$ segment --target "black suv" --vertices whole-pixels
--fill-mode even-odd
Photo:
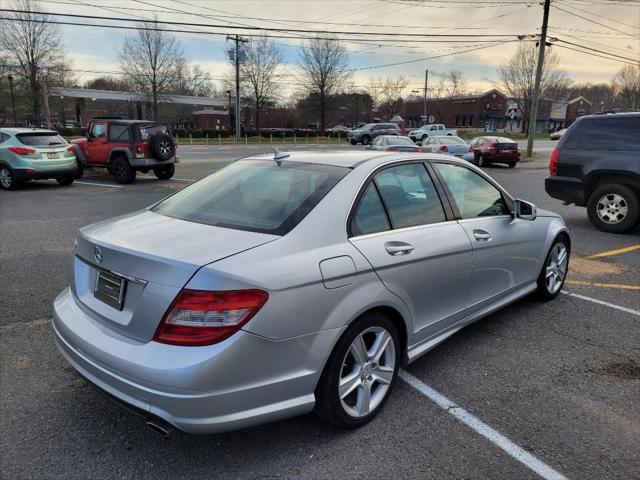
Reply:
[[[564,134],[552,153],[549,166],[550,174],[545,181],[545,189],[550,196],[578,206],[586,206],[588,215],[595,227],[605,232],[620,233],[626,232],[633,228],[640,220],[640,112],[587,116],[579,118]]]

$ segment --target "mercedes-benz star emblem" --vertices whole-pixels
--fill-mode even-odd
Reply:
[[[101,263],[103,259],[102,251],[101,251],[100,247],[96,246],[94,248],[94,258],[96,262],[97,263]]]

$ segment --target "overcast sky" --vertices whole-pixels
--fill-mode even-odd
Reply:
[[[51,12],[109,16],[132,19],[157,14],[161,20],[228,25],[246,25],[276,28],[300,28],[310,32],[314,30],[444,34],[527,34],[539,32],[543,11],[540,3],[517,0],[418,0],[411,2],[400,0],[300,0],[296,1],[214,0],[39,0],[39,5]],[[640,0],[552,0],[549,36],[591,48],[640,61]],[[496,86],[498,66],[514,52],[517,41],[471,52],[396,66],[354,70],[353,81],[358,85],[366,85],[371,77],[403,74],[410,83],[408,90],[420,88],[424,81],[424,71],[428,67],[432,81],[451,68],[462,71],[471,89],[481,91]],[[106,29],[77,26],[61,26],[63,42],[76,70],[113,71],[118,69],[117,52],[125,36],[132,33],[124,30]],[[477,39],[453,38],[449,40],[465,40],[459,43],[391,43],[387,40],[381,45],[346,42],[351,67],[356,69],[425,58],[482,46]],[[224,51],[229,46],[223,35],[176,34],[188,58],[219,80],[228,69]],[[624,64],[610,60],[553,46],[561,60],[561,67],[575,81],[608,82]],[[284,54],[286,67],[292,74],[286,82],[295,82],[295,67],[300,40],[276,39]],[[78,71],[81,84],[98,75]],[[236,33],[235,29],[216,29],[224,33]],[[293,87],[285,84],[282,89],[289,93]],[[8,0],[0,0],[0,4],[8,5]],[[86,23],[101,23],[94,19]]]

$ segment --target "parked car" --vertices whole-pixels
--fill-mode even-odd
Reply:
[[[328,130],[328,133],[335,135],[341,134],[339,135],[344,136],[351,130],[351,129],[343,125],[336,125],[336,126]]]
[[[560,293],[567,271],[571,242],[562,217],[515,198],[475,166],[449,156],[362,151],[337,151],[263,155],[240,160],[203,178],[146,209],[80,229],[77,236],[71,285],[56,298],[53,307],[54,340],[68,362],[87,380],[140,413],[154,429],[207,433],[241,428],[313,411],[340,426],[353,428],[367,423],[381,411],[396,381],[400,365],[410,363],[466,325],[534,292],[542,299],[551,300]]]
[[[358,143],[365,145],[369,144],[375,137],[382,135],[400,135],[400,130],[397,124],[391,123],[373,123],[371,124],[367,124],[357,129],[351,131],[347,133],[347,137],[352,145],[356,145]]]
[[[374,150],[385,151],[408,152],[420,152],[421,148],[415,145],[412,140],[405,136],[386,135],[382,135],[375,138],[370,144],[369,149]]]
[[[175,170],[175,164],[179,161],[176,154],[177,146],[169,128],[166,124],[143,120],[103,119],[93,119],[88,126],[86,138],[72,141],[81,167],[80,172],[87,166],[107,168],[118,183],[129,184],[135,181],[137,170],[146,173],[152,169],[158,179],[164,180],[173,177]]]
[[[473,138],[469,144],[469,152],[473,154],[473,161],[480,167],[495,163],[501,163],[506,164],[511,168],[515,167],[520,160],[520,152],[517,143],[513,140],[505,137],[485,136]]]
[[[434,137],[429,137],[422,141],[422,151],[432,153],[439,153],[450,154],[463,159],[464,155],[469,152],[469,145],[459,137],[455,136],[432,136]]]
[[[457,129],[448,129],[442,124],[428,124],[420,127],[419,129],[411,131],[408,136],[415,142],[422,142],[427,138],[431,136],[457,136]]]
[[[32,180],[45,179],[56,179],[60,185],[67,186],[72,184],[76,175],[78,166],[73,147],[55,131],[35,128],[0,128],[0,188],[7,190],[14,189],[24,182]]]
[[[549,167],[550,175],[545,182],[545,189],[551,197],[586,208],[590,220],[596,228],[605,232],[618,233],[629,232],[640,220],[640,113],[621,113],[617,114],[584,116],[580,118],[568,128],[551,155]]]
[[[567,130],[566,128],[563,128],[550,134],[550,140],[559,140]]]

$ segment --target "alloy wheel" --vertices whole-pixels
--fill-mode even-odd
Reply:
[[[169,143],[167,140],[163,140],[160,142],[159,149],[163,156],[167,156],[170,154],[171,150]]]
[[[2,187],[7,189],[11,188],[13,180],[12,177],[11,173],[8,168],[4,167],[0,168],[0,185],[2,185]]]
[[[395,373],[396,350],[393,338],[385,328],[376,326],[365,330],[356,337],[352,343],[344,358],[339,378],[338,391],[342,407],[349,416],[358,418],[367,416],[377,408],[384,399],[391,384]]]
[[[549,256],[546,268],[546,286],[549,293],[556,294],[562,286],[567,272],[568,262],[568,254],[566,246],[563,243],[559,242],[553,248]]]
[[[604,222],[610,224],[617,224],[624,220],[628,212],[628,205],[625,199],[620,194],[607,194],[600,198],[596,206],[596,211],[599,219]]]

